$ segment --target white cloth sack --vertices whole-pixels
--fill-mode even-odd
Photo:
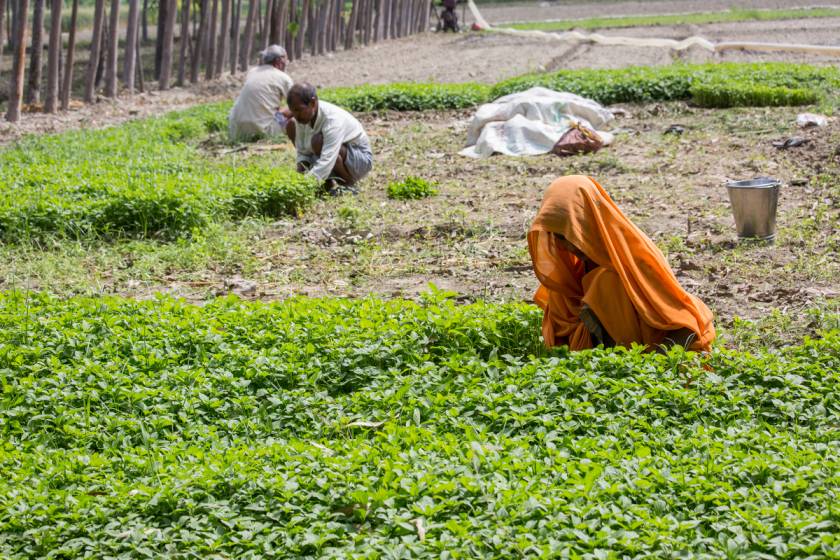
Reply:
[[[468,127],[467,140],[468,147],[460,152],[461,155],[477,158],[490,156],[494,153],[509,155],[535,155],[549,153],[562,135],[576,122],[596,131],[606,146],[613,141],[613,135],[597,130],[613,120],[613,114],[594,101],[566,92],[557,92],[543,87],[535,87],[525,91],[501,97],[493,102],[480,106]]]

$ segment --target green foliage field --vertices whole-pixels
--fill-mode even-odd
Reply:
[[[625,350],[543,354],[539,349],[539,310],[525,305],[455,305],[441,293],[429,294],[426,303],[298,299],[268,305],[221,298],[200,308],[166,298],[142,302],[110,298],[57,300],[45,295],[5,293],[0,302],[0,556],[11,560],[45,558],[484,558],[555,557],[828,558],[840,556],[840,331],[792,347],[753,355],[717,349],[703,370],[698,357],[675,348],[667,357]]]
[[[835,94],[840,84],[840,71],[835,67],[822,67],[800,64],[778,63],[720,63],[714,64],[628,67],[621,69],[560,70],[555,72],[530,74],[497,83],[490,92],[491,99],[537,86],[575,93],[603,104],[684,100],[692,100],[702,106],[756,106],[782,104],[804,104],[816,102],[821,95]],[[707,94],[711,90],[731,90],[736,88],[742,95],[729,96],[725,99]]]
[[[380,110],[409,111],[454,109],[470,108],[487,101],[490,86],[476,83],[440,84],[396,83],[381,85],[368,85],[356,87],[330,88],[324,90],[320,95],[324,99],[342,106],[352,111],[362,112]]]
[[[278,164],[276,154],[243,158],[235,150],[225,155],[210,155],[203,147],[211,134],[224,138],[229,103],[219,103],[101,130],[87,130],[24,140],[0,153],[0,240],[11,243],[51,237],[85,239],[128,237],[162,239],[184,238],[211,221],[237,220],[247,216],[275,216],[300,213],[315,198],[315,184],[294,173],[290,166]],[[579,94],[603,103],[664,101],[690,99],[698,105],[712,107],[779,105],[815,103],[839,90],[840,72],[836,68],[776,63],[762,64],[730,64],[637,67],[618,70],[570,70],[522,76],[489,87],[481,84],[397,84],[328,89],[321,92],[322,97],[356,111],[462,109],[537,85]]]
[[[562,31],[576,29],[600,29],[643,26],[698,25],[716,23],[751,21],[769,21],[811,18],[840,17],[840,9],[827,7],[779,9],[742,9],[734,8],[724,11],[674,14],[606,17],[550,21],[534,21],[503,24],[507,28],[526,30]]]
[[[98,130],[86,130],[37,138],[31,137],[0,153],[0,240],[16,241],[54,236],[74,238],[150,237],[167,239],[184,236],[211,220],[236,219],[248,215],[280,215],[299,212],[314,199],[315,185],[288,166],[279,166],[268,156],[243,161],[234,154],[221,157],[211,157],[202,152],[198,144],[207,138],[209,132],[226,128],[226,105],[208,105],[156,118],[140,120],[121,126]]]

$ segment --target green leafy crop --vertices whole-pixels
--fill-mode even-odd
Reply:
[[[396,181],[389,183],[387,190],[387,194],[389,198],[401,200],[420,199],[439,194],[435,184],[418,177],[410,176],[401,181]]]
[[[267,157],[238,160],[235,154],[216,158],[210,157],[199,149],[198,143],[206,139],[209,132],[222,128],[224,106],[208,105],[158,118],[141,120],[117,127],[27,139],[0,153],[0,240],[13,241],[55,235],[74,238],[105,237],[142,237],[169,238],[182,237],[211,220],[238,218],[247,215],[280,215],[300,212],[315,198],[315,185],[288,166],[278,166]]]
[[[840,555],[840,331],[794,347],[752,355],[716,349],[704,370],[699,357],[675,347],[668,355],[645,355],[640,349],[549,353],[539,350],[540,310],[527,305],[456,305],[439,291],[420,304],[403,301],[294,299],[269,305],[222,298],[199,308],[163,296],[150,302],[110,298],[61,300],[44,295],[7,293],[0,300],[0,556],[9,560],[47,558],[518,558],[522,557],[619,558],[831,558]]]
[[[324,99],[342,106],[352,111],[369,111],[380,110],[411,111],[471,108],[487,101],[490,86],[474,83],[448,84],[430,84],[396,83],[381,85],[369,85],[354,87],[326,89],[319,95]]]
[[[711,106],[803,104],[815,102],[821,95],[835,92],[840,83],[840,72],[836,68],[784,63],[723,63],[717,64],[630,67],[621,69],[600,69],[562,70],[550,73],[531,74],[500,82],[490,92],[491,99],[539,86],[561,91],[569,91],[605,104],[625,102],[639,102],[687,100],[693,97],[700,103]],[[729,92],[716,95],[716,91]]]

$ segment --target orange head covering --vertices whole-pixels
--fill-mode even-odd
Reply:
[[[653,345],[660,343],[666,332],[688,328],[696,335],[690,345],[692,349],[707,350],[715,337],[712,314],[702,301],[686,292],[680,285],[661,252],[647,236],[627,219],[604,189],[594,179],[584,176],[566,176],[555,180],[545,192],[541,206],[528,235],[529,249],[536,275],[541,284],[534,299],[545,310],[543,333],[548,346],[566,343],[573,349],[592,347],[588,330],[582,324],[578,314],[584,302],[593,308],[608,332],[619,342],[612,330],[633,334],[623,337],[639,343]],[[560,234],[599,266],[587,275],[583,261],[566,250],[550,233]],[[591,280],[598,277],[614,279],[601,282]]]

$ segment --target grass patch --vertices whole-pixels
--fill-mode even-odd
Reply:
[[[200,308],[166,298],[143,302],[110,298],[61,300],[42,295],[7,293],[0,298],[0,466],[6,475],[0,479],[0,555],[11,560],[41,557],[291,557],[501,557],[544,556],[831,557],[839,547],[837,431],[840,333],[833,331],[793,347],[750,355],[718,349],[704,370],[697,356],[675,349],[666,356],[642,354],[637,350],[540,353],[540,313],[533,305],[455,305],[440,291],[419,304],[402,301],[297,299],[270,305],[221,298]]]
[[[717,23],[752,21],[767,21],[815,18],[840,17],[840,8],[814,8],[784,9],[775,10],[739,9],[717,12],[705,12],[678,14],[605,17],[550,21],[518,22],[498,25],[502,27],[524,30],[565,31],[576,29],[600,29],[645,26],[697,25]]]

